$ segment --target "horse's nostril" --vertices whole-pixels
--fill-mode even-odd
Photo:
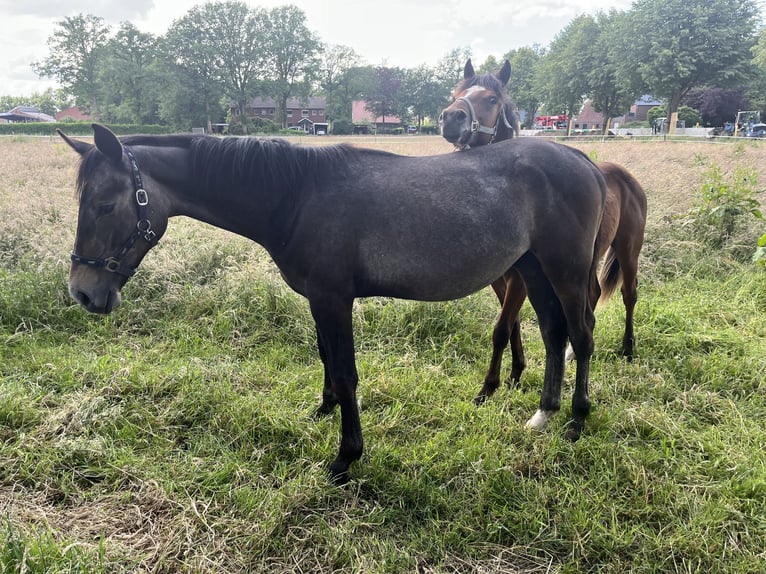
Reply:
[[[86,308],[90,305],[91,301],[88,295],[81,291],[76,291],[74,295],[75,300],[81,305]]]
[[[463,121],[467,118],[467,114],[462,110],[457,110],[455,113],[455,119],[458,121]]]

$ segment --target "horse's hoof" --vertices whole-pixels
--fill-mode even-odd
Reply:
[[[555,413],[555,411],[545,411],[538,409],[534,415],[525,423],[525,428],[537,431],[542,431],[547,425],[550,419]]]
[[[482,393],[478,394],[473,400],[473,402],[474,406],[479,407],[485,403],[488,398],[488,396]]]
[[[331,403],[323,401],[321,405],[314,411],[313,416],[314,419],[317,420],[321,419],[333,414],[337,403]]]
[[[331,483],[336,486],[342,486],[348,483],[350,479],[350,475],[348,471],[349,465],[344,463],[339,463],[336,459],[328,468],[328,472]]]
[[[584,421],[573,420],[569,422],[568,427],[565,434],[566,439],[572,442],[576,442],[580,437],[584,429]]]

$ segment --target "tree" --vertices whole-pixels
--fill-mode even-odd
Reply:
[[[619,41],[625,34],[626,14],[622,12],[612,11],[608,13],[600,13],[596,15],[597,35],[590,56],[590,69],[587,75],[588,88],[588,97],[591,101],[595,111],[603,114],[605,119],[603,131],[608,132],[611,118],[623,114],[639,94],[634,92],[630,82],[621,81],[618,73],[619,51]]]
[[[157,38],[151,34],[140,32],[131,22],[123,22],[115,35],[108,43],[107,53],[100,66],[99,81],[104,103],[103,116],[111,121],[130,123],[151,123],[157,120],[157,101],[158,97],[157,86],[159,78],[153,73],[151,64],[158,56]]]
[[[293,5],[275,7],[268,12],[264,33],[261,40],[266,50],[267,75],[270,79],[266,88],[276,99],[277,117],[283,127],[287,127],[285,113],[287,100],[291,97],[307,97],[316,78],[316,73],[320,66],[319,60],[320,42],[307,28],[305,13]]]
[[[410,114],[415,117],[418,127],[422,127],[425,117],[437,118],[441,112],[449,103],[449,92],[444,90],[439,80],[435,69],[424,64],[415,68],[404,70],[403,76],[402,93],[406,95],[402,99],[406,109],[396,114],[403,118]]]
[[[105,55],[105,49],[110,32],[110,27],[104,23],[104,19],[91,15],[79,14],[65,19],[56,23],[58,29],[48,39],[49,55],[40,62],[33,63],[32,67],[39,76],[55,78],[65,90],[74,96],[78,105],[90,111],[93,117],[98,120],[100,116],[98,80],[97,75],[98,67]]]
[[[625,45],[626,49],[621,60],[621,70],[631,67],[635,69],[647,93],[667,101],[669,114],[676,113],[682,99],[692,88],[714,85],[722,86],[741,85],[748,75],[751,59],[751,48],[755,41],[754,30],[759,12],[756,0],[636,0],[630,13],[630,27],[634,32]]]
[[[342,118],[350,119],[352,102],[357,96],[358,90],[354,90],[349,71],[359,66],[362,60],[360,56],[350,47],[340,45],[324,46],[321,52],[322,58],[318,75],[319,86],[326,98],[326,118],[331,121]]]
[[[571,127],[571,116],[579,112],[584,98],[589,90],[588,74],[593,68],[593,52],[598,36],[598,25],[592,16],[583,15],[572,20],[554,39],[548,52],[543,56],[537,69],[536,84],[545,96],[545,107],[551,113],[568,113]]]
[[[536,45],[531,47],[524,47],[507,52],[504,57],[510,62],[512,71],[510,80],[507,89],[510,96],[519,108],[525,111],[525,124],[529,126],[533,124],[535,115],[543,99],[535,79],[536,71],[541,58],[545,53],[543,49]]]
[[[691,90],[684,99],[682,103],[698,110],[705,126],[723,126],[727,122],[735,122],[738,111],[750,109],[748,101],[744,94],[744,88],[726,89],[718,87],[710,87],[703,90]]]
[[[366,109],[372,113],[375,117],[381,117],[385,124],[386,118],[396,115],[396,109],[397,103],[401,98],[401,93],[404,76],[402,69],[379,66],[374,70],[374,83],[371,93],[366,94]]]
[[[162,51],[170,77],[173,81],[166,83],[168,90],[164,92],[161,98],[161,116],[173,124],[194,117],[196,110],[202,110],[202,120],[210,132],[212,128],[211,116],[215,103],[225,94],[220,72],[221,64],[217,52],[218,48],[207,28],[202,8],[197,6],[171,25],[162,41]]]

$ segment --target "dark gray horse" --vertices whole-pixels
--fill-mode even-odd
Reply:
[[[319,353],[325,368],[323,399],[317,412],[324,415],[340,405],[342,432],[339,454],[329,467],[335,481],[347,481],[349,465],[362,455],[363,441],[356,397],[357,382],[352,327],[352,304],[356,297],[379,296],[435,301],[459,298],[483,288],[514,265],[528,283],[547,351],[541,412],[546,416],[559,409],[566,338],[571,338],[578,361],[570,434],[576,439],[589,411],[588,380],[594,318],[589,300],[597,289],[595,243],[605,197],[604,178],[586,156],[566,146],[535,140],[516,140],[473,152],[414,158],[342,145],[317,148],[293,146],[285,141],[186,135],[117,137],[105,127],[94,124],[94,145],[61,136],[82,156],[77,181],[80,203],[76,239],[69,279],[70,294],[90,312],[109,313],[119,305],[121,288],[165,231],[169,216],[185,215],[250,238],[267,249],[289,286],[307,298],[317,327]]]

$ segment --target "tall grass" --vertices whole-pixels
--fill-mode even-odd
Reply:
[[[124,305],[110,317],[91,317],[74,305],[66,291],[67,258],[76,217],[72,188],[74,159],[52,143],[0,142],[0,206],[7,215],[0,226],[0,569],[5,572],[361,572],[365,573],[668,572],[760,572],[766,562],[766,397],[763,374],[766,369],[766,272],[749,261],[758,225],[741,225],[714,251],[676,217],[690,208],[703,176],[702,155],[721,165],[755,165],[763,149],[710,147],[692,144],[582,144],[585,151],[625,164],[648,189],[650,210],[636,317],[637,358],[629,364],[619,356],[624,312],[618,296],[598,311],[591,394],[595,405],[582,439],[573,445],[563,438],[568,406],[544,433],[531,433],[522,427],[539,402],[544,356],[533,312],[526,305],[521,313],[529,366],[517,388],[501,391],[478,410],[471,401],[482,381],[497,304],[488,290],[442,305],[374,298],[357,302],[354,317],[366,453],[352,468],[353,482],[340,489],[329,484],[324,468],[337,452],[339,416],[316,422],[311,415],[321,396],[322,377],[308,305],[285,286],[261,248],[188,219],[176,221],[124,291]],[[33,174],[14,161],[35,157]]]

